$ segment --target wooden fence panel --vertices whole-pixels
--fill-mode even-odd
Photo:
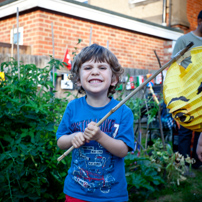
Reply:
[[[12,44],[8,43],[6,43],[0,42],[0,53],[5,54],[11,54],[12,50]],[[22,54],[30,55],[31,53],[31,46],[21,45],[19,45],[19,53]],[[17,46],[15,43],[13,46],[13,54],[17,54]]]

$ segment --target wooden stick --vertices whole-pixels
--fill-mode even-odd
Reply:
[[[13,59],[14,55],[13,53],[15,52],[13,51],[14,47],[14,31],[15,25],[13,25],[13,30],[12,28],[13,34],[12,35],[12,39],[11,52],[11,56]]]
[[[113,109],[115,108],[112,109],[112,110],[105,115],[96,125],[97,126],[101,125],[112,113],[114,113]],[[71,152],[74,148],[74,146],[71,146],[70,148],[57,159],[57,161],[60,161]]]
[[[91,26],[90,31],[89,43],[89,47],[91,44],[92,32],[92,28]]]
[[[52,38],[52,47],[53,51],[52,55],[53,53],[53,58],[55,58],[55,51],[54,47],[55,49],[54,42],[54,34],[53,21],[51,24]],[[52,89],[55,90],[56,89],[55,76],[55,72],[57,71],[55,66],[53,66],[52,71],[53,84],[54,88]]]
[[[19,53],[19,9],[17,6],[17,11],[16,15],[17,21],[17,57],[18,71],[18,78],[20,81],[20,60],[19,56],[20,58]]]
[[[150,91],[155,102],[159,105],[159,102],[153,90],[152,85],[150,85]]]
[[[182,50],[178,53],[167,63],[158,70],[150,77],[138,87],[127,96],[118,104],[107,113],[96,125],[98,126],[102,123],[112,114],[119,108],[128,100],[134,95],[141,89],[145,86],[161,72],[169,66],[174,62],[178,60],[192,45],[193,47],[193,42],[191,42]],[[71,147],[58,158],[57,161],[60,161],[71,152],[74,148],[72,145]]]

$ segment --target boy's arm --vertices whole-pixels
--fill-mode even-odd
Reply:
[[[202,161],[202,132],[199,137],[197,147],[196,152],[200,161]]]
[[[96,124],[95,122],[90,122],[92,123],[89,123],[87,128],[85,129],[84,133],[84,137],[87,141],[94,140],[101,144],[102,146],[112,154],[121,158],[125,157],[127,155],[128,151],[128,147],[122,140],[116,139],[113,138],[109,136],[100,130],[100,129]]]
[[[96,141],[99,143],[107,150],[112,154],[121,158],[125,157],[127,155],[128,151],[128,146],[121,140],[115,139],[109,136],[103,132],[101,131],[102,134],[101,134],[99,139]]]
[[[69,135],[64,135],[60,137],[57,141],[57,144],[59,148],[65,150],[69,149],[73,144],[74,148],[78,148],[84,144],[85,143],[85,139],[83,133],[81,132],[77,132]]]

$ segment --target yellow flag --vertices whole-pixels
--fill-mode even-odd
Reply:
[[[186,128],[193,130],[193,131],[202,132],[202,46],[192,48],[191,53],[191,61],[192,61],[186,69],[179,65],[175,62],[171,65],[167,72],[163,87],[163,92],[164,100],[169,110],[173,117],[178,123]]]

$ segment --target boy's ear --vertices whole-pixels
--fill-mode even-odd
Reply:
[[[118,82],[118,78],[114,75],[112,75],[111,86],[115,86]]]
[[[80,79],[78,79],[76,83],[76,85],[80,87],[81,85]]]

